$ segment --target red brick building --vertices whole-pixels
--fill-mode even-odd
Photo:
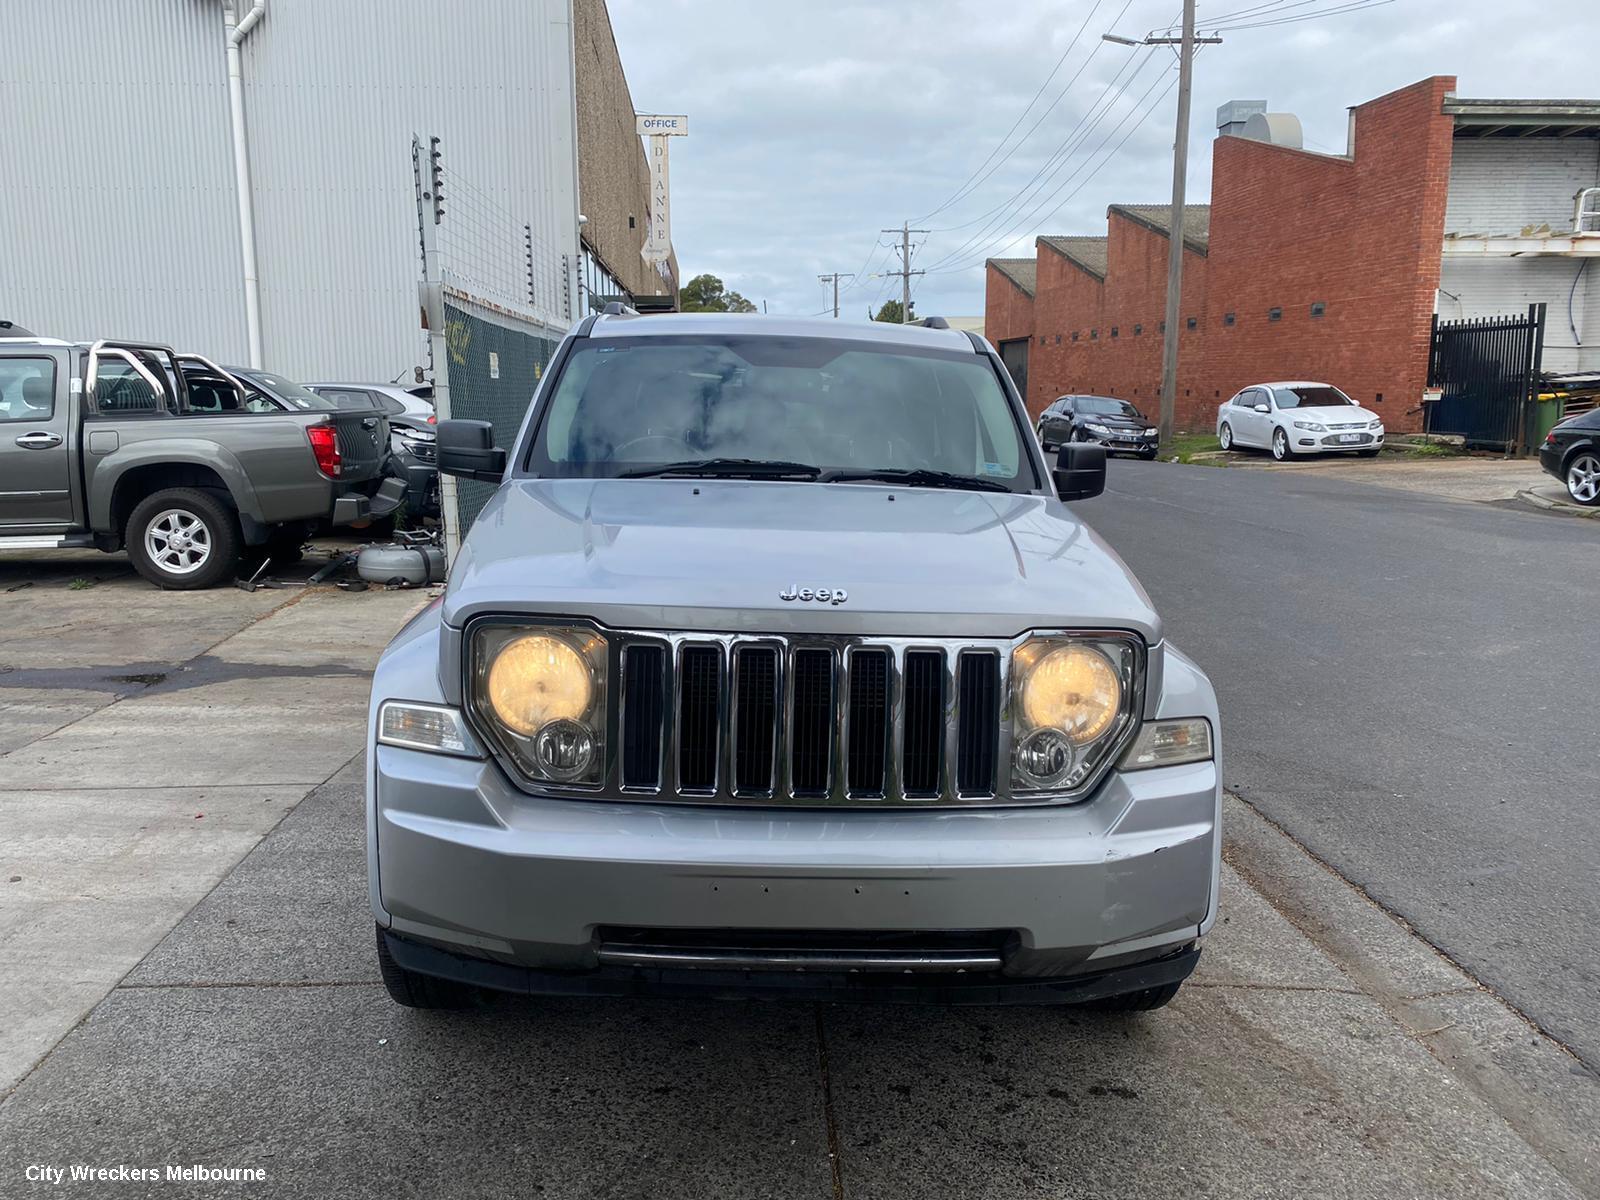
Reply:
[[[1250,382],[1289,378],[1335,382],[1361,404],[1376,406],[1392,430],[1420,429],[1420,402],[1428,371],[1431,319],[1522,309],[1547,293],[1566,326],[1572,270],[1600,247],[1581,236],[1583,221],[1566,218],[1571,234],[1499,254],[1467,248],[1466,231],[1446,221],[1494,221],[1515,230],[1535,173],[1550,173],[1548,208],[1600,179],[1600,104],[1592,101],[1476,101],[1455,99],[1453,77],[1433,77],[1351,109],[1348,151],[1340,156],[1298,149],[1298,122],[1291,117],[1250,117],[1250,125],[1227,125],[1214,143],[1211,203],[1186,209],[1178,420],[1181,427],[1210,428],[1216,405]],[[1097,393],[1130,399],[1152,414],[1158,408],[1169,235],[1169,206],[1112,204],[1104,236],[1038,237],[1033,259],[990,260],[986,283],[986,334],[1024,372],[1029,409],[1036,413],[1060,394]],[[1574,367],[1600,366],[1600,290],[1579,276],[1572,315]],[[1441,292],[1441,265],[1466,290]],[[1475,225],[1472,247],[1490,247]]]

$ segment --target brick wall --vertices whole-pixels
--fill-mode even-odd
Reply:
[[[1455,79],[1435,76],[1355,109],[1353,157],[1320,155],[1231,137],[1214,142],[1209,244],[1204,255],[1186,249],[1177,412],[1179,427],[1212,428],[1216,405],[1250,382],[1302,378],[1335,382],[1361,404],[1375,405],[1393,430],[1419,429],[1431,318],[1439,276],[1453,126],[1440,108]],[[1107,275],[1103,283],[1043,245],[1039,246],[1028,407],[1035,412],[1060,393],[1096,392],[1130,399],[1154,417],[1158,398],[1168,240],[1114,209],[1108,215]],[[992,270],[989,290],[991,331],[1004,325]]]
[[[1112,395],[1131,400],[1153,418],[1158,412],[1169,239],[1113,210],[1108,216],[1107,272],[1104,282],[1041,240],[1038,245],[1038,281],[1035,304],[1035,356],[1030,371],[1029,411],[1036,413],[1060,395],[1076,392]],[[1203,325],[1207,257],[1185,246],[1183,292],[1185,317],[1192,315]],[[1180,356],[1195,349],[1200,333],[1187,331],[1180,322]]]
[[[1002,341],[1032,336],[1034,323],[1034,298],[1025,292],[991,263],[986,268],[985,338],[998,347]]]

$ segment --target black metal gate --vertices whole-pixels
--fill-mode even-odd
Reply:
[[[1532,419],[1531,393],[1541,367],[1545,304],[1531,304],[1526,315],[1487,317],[1444,322],[1434,317],[1427,385],[1443,390],[1440,398],[1425,404],[1424,423],[1427,433],[1463,435],[1469,447],[1498,449],[1508,454],[1525,451],[1529,442],[1528,424]]]

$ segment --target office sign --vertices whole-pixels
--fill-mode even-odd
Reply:
[[[689,132],[687,115],[636,114],[636,132],[641,136],[686,136]]]

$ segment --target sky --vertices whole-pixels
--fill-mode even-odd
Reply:
[[[860,321],[886,297],[899,295],[897,236],[878,232],[908,222],[932,232],[912,236],[916,315],[983,313],[985,257],[1032,257],[1035,235],[1103,235],[1109,203],[1170,203],[1178,60],[1170,48],[1128,48],[1100,40],[1105,31],[1136,37],[1166,29],[1181,13],[1180,0],[801,0],[607,0],[636,111],[688,114],[691,133],[671,144],[671,232],[684,279],[708,271],[771,313],[813,315],[831,311],[831,289],[816,276],[842,271],[841,317]],[[1189,203],[1208,199],[1216,108],[1231,99],[1258,99],[1302,119],[1307,150],[1344,151],[1348,108],[1433,74],[1456,75],[1461,96],[1498,97],[1593,96],[1600,88],[1592,52],[1600,16],[1594,0],[1543,0],[1533,21],[1503,0],[1200,0],[1198,29],[1221,28],[1224,41],[1197,54],[1189,146]]]

